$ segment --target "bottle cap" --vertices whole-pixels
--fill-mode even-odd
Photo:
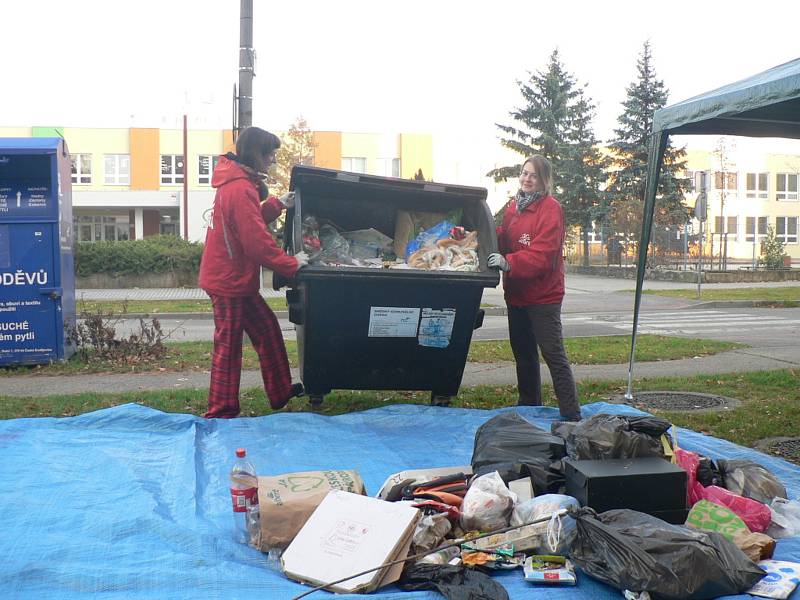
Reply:
[[[246,450],[243,448],[238,448],[236,451],[236,456],[239,458],[245,457],[246,455]]]

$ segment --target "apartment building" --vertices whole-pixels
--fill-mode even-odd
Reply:
[[[785,244],[785,251],[795,260],[800,259],[800,196],[798,192],[798,179],[800,175],[800,155],[758,153],[744,149],[729,151],[725,153],[688,150],[687,155],[687,175],[694,184],[686,202],[693,207],[696,196],[705,183],[708,201],[707,232],[717,254],[722,244],[727,244],[727,257],[734,259],[749,260],[760,255],[760,242],[765,238],[769,226],[774,229],[778,238]]]
[[[77,241],[132,240],[158,234],[183,236],[186,230],[191,241],[205,240],[206,218],[213,202],[214,191],[211,185],[211,175],[220,155],[234,148],[231,130],[188,130],[187,135],[187,157],[184,157],[183,131],[179,129],[131,128],[111,129],[56,127],[0,127],[0,137],[61,137],[65,139],[72,158],[72,191],[75,233]],[[430,134],[377,134],[322,131],[314,132],[315,166],[410,179],[420,171],[427,180],[433,176],[433,142]],[[189,190],[184,199],[184,183]]]

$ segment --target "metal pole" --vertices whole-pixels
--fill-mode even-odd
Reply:
[[[187,242],[189,238],[188,233],[188,181],[189,173],[188,150],[188,133],[187,116],[183,115],[183,159],[184,163],[183,186],[183,237]]]
[[[684,254],[684,261],[683,268],[684,272],[688,270],[688,228],[689,224],[688,219],[684,226],[684,242],[683,246]]]
[[[703,221],[700,221],[699,244],[698,268],[697,275],[697,299],[701,299],[702,264],[703,252],[703,233],[704,229],[703,225]]]
[[[237,129],[240,131],[252,125],[252,85],[254,73],[253,28],[253,0],[240,0],[240,33],[239,66],[238,109]]]

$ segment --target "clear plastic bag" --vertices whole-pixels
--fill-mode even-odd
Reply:
[[[789,537],[800,536],[800,501],[796,500],[788,500],[784,498],[775,498],[769,505],[771,513],[771,522],[766,531],[767,535],[776,539]]]
[[[438,513],[423,516],[417,523],[412,540],[412,555],[431,550],[437,546],[451,530],[452,526],[446,513]]]
[[[321,244],[321,250],[317,256],[316,260],[323,263],[334,264],[352,264],[352,259],[349,242],[343,236],[339,234],[335,227],[326,224],[321,226],[319,232],[319,237]]]
[[[462,528],[466,531],[479,531],[486,532],[506,527],[516,502],[516,496],[506,486],[498,472],[494,471],[474,479],[463,500],[461,508],[462,512],[460,522]]]
[[[515,526],[551,515],[562,509],[580,509],[580,504],[574,497],[560,494],[546,494],[525,501],[515,506],[510,519],[510,525]],[[549,542],[541,545],[540,550],[563,555],[568,546],[575,529],[575,520],[570,516],[566,515],[555,518],[560,522],[544,522],[531,526],[533,531],[542,536],[543,541]]]

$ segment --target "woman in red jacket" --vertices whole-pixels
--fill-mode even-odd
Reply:
[[[573,374],[564,349],[561,320],[561,305],[564,294],[565,271],[562,253],[565,231],[563,209],[551,194],[552,168],[548,160],[540,155],[534,155],[523,162],[520,177],[521,188],[506,210],[502,225],[497,228],[499,252],[488,255],[488,265],[503,270],[503,282],[508,313],[510,343],[515,357],[519,396],[518,405],[541,405],[541,382],[537,345],[550,371],[562,419],[580,421],[581,415]]]
[[[241,373],[243,331],[247,333],[258,355],[266,394],[273,409],[283,408],[291,398],[303,394],[303,384],[292,384],[286,349],[277,319],[260,294],[260,268],[264,266],[285,277],[293,277],[299,268],[308,263],[308,257],[303,251],[291,257],[278,247],[266,225],[277,218],[285,208],[293,203],[293,194],[289,193],[281,198],[270,197],[262,175],[275,161],[275,153],[281,141],[273,134],[253,126],[241,132],[236,144],[236,154],[229,153],[221,157],[212,177],[212,186],[217,189],[199,274],[199,285],[211,297],[215,327],[207,417],[233,418],[239,414],[239,390]]]

